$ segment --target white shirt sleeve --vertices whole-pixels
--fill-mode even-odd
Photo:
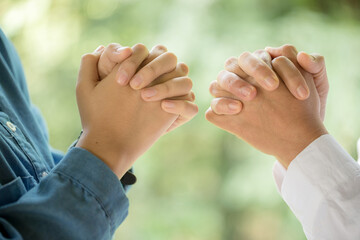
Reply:
[[[275,163],[273,171],[276,184],[281,195],[302,225],[306,236],[310,240],[320,240],[324,239],[329,240],[347,240],[360,239],[360,166],[339,144],[333,137],[327,134],[320,137],[313,142],[306,148],[292,161],[287,170],[278,162]],[[358,150],[360,150],[360,139],[358,142]]]

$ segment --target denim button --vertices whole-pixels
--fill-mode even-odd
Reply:
[[[45,171],[44,170],[41,174],[43,178],[47,176],[49,174]]]
[[[6,121],[8,122],[6,123],[10,130],[14,132],[16,131],[16,126],[12,123],[10,121]]]

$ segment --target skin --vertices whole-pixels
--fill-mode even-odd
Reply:
[[[103,79],[99,78],[98,64],[104,49],[102,48],[90,54],[85,54],[82,58],[80,70],[76,90],[77,101],[83,129],[83,133],[76,146],[86,149],[103,160],[116,175],[121,178],[129,168],[133,165],[134,161],[146,151],[156,140],[170,129],[179,117],[178,114],[169,113],[164,111],[162,107],[166,102],[184,102],[194,104],[187,100],[144,101],[141,95],[141,91],[132,89],[130,85],[124,85],[119,82],[119,72],[126,70],[129,77],[135,74],[138,69],[143,69],[149,64],[154,68],[157,74],[149,76],[143,75],[147,82],[153,82],[163,75],[169,74],[177,69],[177,62],[169,62],[170,67],[166,67],[162,66],[163,60],[158,64],[153,60],[146,63],[149,56],[152,57],[144,45],[138,44],[132,47],[132,54],[116,65],[112,71]],[[183,112],[192,111],[192,118],[197,112],[197,107],[191,106],[191,110],[177,107],[172,108]],[[160,85],[172,79],[163,78],[159,83]],[[185,96],[189,96],[190,92],[180,92]],[[166,54],[164,58],[173,58],[173,56]],[[145,66],[141,67],[145,60]],[[173,97],[179,97],[175,95]]]
[[[131,56],[133,52],[131,47],[124,47],[119,44],[115,43],[111,43],[105,48],[104,46],[100,46],[100,49],[104,49],[101,55],[99,60],[98,67],[99,76],[101,80],[108,76],[116,65],[117,64],[122,62],[126,59]]]
[[[225,62],[225,70],[237,75],[233,85],[225,84],[230,81],[222,77],[218,77],[217,81],[213,81],[210,85],[210,91],[211,95],[218,99],[214,100],[211,106],[218,114],[238,114],[242,108],[242,101],[250,101],[256,97],[256,88],[252,88],[251,82],[244,81],[240,78],[247,75],[240,67],[238,63],[238,58],[232,57]],[[266,47],[266,51],[274,57],[285,56],[292,60],[296,64],[298,63],[302,68],[313,76],[316,88],[320,98],[321,117],[323,121],[325,117],[326,102],[329,87],[324,58],[323,56],[315,53],[310,55],[304,52],[297,53],[296,47],[287,44],[277,48]],[[253,54],[258,57],[258,61],[264,62],[267,61],[268,68],[272,70],[270,65],[269,59],[266,59],[266,53],[262,50],[256,50]],[[251,95],[247,98],[237,93],[240,89],[235,85],[241,85],[252,89]],[[291,87],[296,85],[287,84],[291,92],[296,92],[296,89]],[[251,77],[253,77],[255,82],[260,82],[262,79],[256,79],[255,76],[250,74]],[[262,69],[258,69],[258,71],[264,71]]]
[[[273,58],[281,56],[287,56],[295,65],[298,64],[297,67],[303,69],[312,75],[314,80],[315,86],[320,99],[320,112],[322,121],[324,121],[325,115],[327,98],[329,90],[329,86],[326,69],[324,57],[316,53],[310,55],[304,52],[298,52],[294,46],[290,45],[286,45],[276,48],[269,47],[265,49]]]
[[[156,45],[151,50],[148,56],[140,65],[134,74],[133,68],[128,68],[126,65],[118,69],[117,76],[118,80],[121,71],[126,71],[126,75],[129,79],[139,74],[146,79],[148,85],[142,86],[141,95],[144,101],[161,101],[161,105],[164,111],[170,113],[178,115],[176,119],[166,132],[169,132],[191,120],[198,113],[198,107],[193,103],[195,100],[195,95],[191,90],[193,85],[191,80],[188,76],[189,69],[185,63],[176,63],[174,69],[174,64],[172,60],[174,57],[172,53],[168,53],[166,47],[162,45]],[[107,46],[101,55],[98,66],[99,76],[105,76],[119,63],[121,63],[128,58],[127,62],[131,62],[132,49],[113,42]],[[153,69],[159,76],[152,76],[153,72],[145,69]],[[119,81],[122,86],[124,84]],[[165,61],[170,60],[169,63]],[[129,82],[127,80],[125,84]]]
[[[243,69],[248,64],[254,64],[253,57],[250,62],[247,57],[248,53],[242,55],[238,60],[238,65],[233,63],[231,68],[232,72],[227,71],[227,75],[223,73],[218,78],[218,82],[216,86],[211,85],[210,90],[217,98],[211,104],[212,109],[209,109],[206,114],[206,118],[215,125],[238,136],[258,149],[263,152],[277,157],[281,164],[287,168],[293,158],[314,140],[327,132],[322,123],[323,120],[322,109],[324,103],[320,103],[319,95],[312,75],[303,70],[297,63],[298,53],[292,50],[295,57],[289,55],[290,59],[282,56],[276,58],[272,60],[271,56],[267,52],[263,51],[253,54],[270,67],[274,67],[273,71],[278,74],[280,81],[277,89],[271,91],[267,88],[263,88],[256,79],[248,74],[253,72]],[[237,81],[245,81],[255,87],[257,92],[256,97],[251,100],[240,102],[234,99],[239,99],[234,89],[230,92],[219,86],[221,85],[226,86],[222,82],[228,82],[222,78],[228,77],[230,73],[231,77],[238,76]],[[300,100],[295,97],[299,86],[304,87],[304,82],[309,92],[308,97]],[[229,114],[230,104],[237,103],[237,110],[241,114]],[[253,69],[248,66],[244,69]],[[254,76],[258,78],[259,74]]]

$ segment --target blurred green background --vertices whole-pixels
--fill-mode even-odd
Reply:
[[[156,44],[164,44],[189,66],[200,111],[193,121],[160,139],[135,165],[138,182],[129,192],[130,204],[129,216],[116,233],[115,239],[155,239],[159,240],[202,239],[210,240],[227,239],[265,240],[270,239],[305,239],[301,226],[277,193],[272,177],[273,158],[260,153],[235,137],[216,128],[204,120],[204,112],[208,108],[211,97],[208,92],[209,83],[216,78],[226,58],[269,46],[277,46],[292,42],[299,50],[322,53],[326,59],[331,89],[329,97],[326,121],[327,128],[356,159],[356,141],[360,134],[360,93],[360,9],[358,0],[293,0],[153,0],[149,1],[131,0],[0,0],[0,25],[16,46],[23,62],[33,103],[40,107],[48,124],[51,143],[54,147],[64,151],[78,135],[81,128],[74,93],[74,88],[81,55],[94,50],[98,45],[116,42],[130,46],[141,41],[150,48]]]

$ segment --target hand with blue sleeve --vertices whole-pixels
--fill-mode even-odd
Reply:
[[[197,107],[188,99],[191,94],[191,80],[184,78],[166,80],[170,73],[177,69],[177,59],[175,55],[167,52],[157,57],[141,68],[140,65],[148,58],[149,54],[145,46],[137,43],[132,49],[132,55],[116,65],[109,75],[100,80],[97,68],[100,57],[104,50],[102,46],[93,53],[84,55],[82,60],[77,87],[77,100],[83,128],[83,133],[76,146],[82,148],[94,154],[107,164],[112,171],[120,178],[131,167],[135,160],[145,152],[156,140],[170,129],[178,118],[178,114],[166,112],[162,109],[170,104],[175,110],[178,103],[186,106],[180,109],[189,109],[192,117],[197,113]],[[144,92],[138,91],[142,86],[146,86],[164,76],[161,84],[152,86],[153,90],[157,87],[160,94],[162,89],[172,90],[166,98],[181,97],[176,100],[167,100],[160,102],[161,98],[150,101],[144,101]],[[142,81],[133,90],[131,86],[133,80],[127,84],[131,77]],[[122,82],[121,75],[127,75],[127,82]],[[160,88],[163,84],[169,84],[166,88]]]
[[[181,62],[176,64],[175,68],[166,62],[169,57],[174,54],[168,52],[166,47],[162,45],[157,45],[152,48],[147,56],[136,70],[130,67],[120,68],[117,74],[118,81],[122,80],[121,86],[129,83],[130,79],[141,75],[145,78],[145,83],[138,87],[134,87],[133,84],[129,84],[134,90],[139,90],[144,101],[150,102],[155,101],[161,101],[161,106],[164,111],[178,116],[171,126],[166,130],[169,132],[182,125],[190,121],[196,114],[198,110],[196,105],[194,104],[195,96],[192,90],[192,81],[188,76],[189,70],[186,64]],[[102,50],[98,65],[99,79],[101,80],[111,73],[117,64],[121,63],[133,54],[133,48],[125,47],[117,43],[112,43]]]
[[[179,110],[177,106],[183,105],[182,110],[188,114],[190,120],[196,113],[197,108],[193,101],[193,96],[191,90],[191,80],[173,81],[177,78],[186,78],[187,68],[181,68],[173,54],[166,54],[167,69],[161,68],[163,64],[156,64],[146,63],[151,56],[143,45],[135,45],[132,49],[132,54],[119,64],[103,79],[99,79],[98,64],[102,50],[89,54],[84,55],[77,85],[77,95],[84,131],[77,147],[70,149],[56,167],[43,176],[39,171],[40,181],[35,181],[32,175],[1,175],[0,195],[0,239],[111,239],[115,231],[127,216],[129,203],[124,188],[119,179],[139,156],[160,136],[169,130],[179,118],[179,114],[164,111],[166,103],[174,103],[173,110]],[[122,70],[139,69],[134,64],[141,65],[145,61],[145,64],[137,73],[143,75],[147,85],[153,84],[146,89],[134,90],[129,85],[123,86],[116,81],[117,70],[122,66]],[[10,163],[17,159],[15,152],[10,152],[12,148],[2,145],[6,147],[1,149],[0,154],[1,163],[11,167]],[[140,72],[149,68],[148,64],[156,70],[158,75],[150,76]],[[145,92],[154,87],[160,94],[149,98]],[[167,97],[160,87],[167,83],[171,83]],[[181,88],[182,92],[173,89],[175,82],[187,84]],[[34,159],[35,167],[40,166],[44,159]],[[19,163],[13,171],[24,168]],[[28,130],[37,131],[37,127]],[[28,158],[23,161],[28,163]]]

